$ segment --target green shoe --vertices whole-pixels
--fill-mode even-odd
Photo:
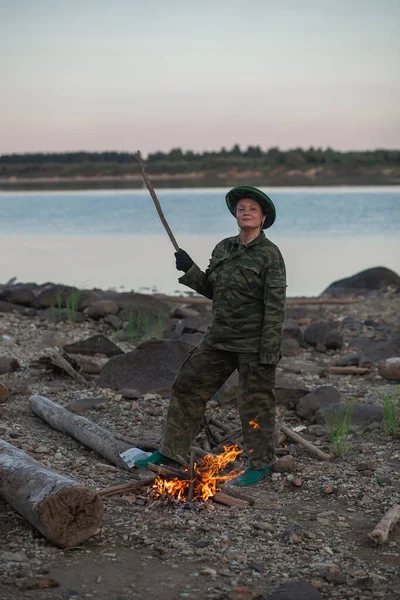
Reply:
[[[272,466],[268,466],[260,470],[256,470],[249,468],[247,468],[244,473],[235,479],[233,479],[231,483],[236,486],[241,487],[254,485],[263,479],[269,472]]]
[[[149,463],[156,465],[163,465],[161,464],[167,465],[178,464],[174,460],[161,454],[157,449],[149,457],[135,461],[135,467],[142,467],[147,468]]]

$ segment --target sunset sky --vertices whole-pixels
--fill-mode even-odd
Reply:
[[[400,148],[400,0],[283,0],[279,2],[267,0],[184,0],[140,0],[34,0],[0,0],[0,154],[16,152],[87,150],[167,150],[173,147],[198,150],[217,149],[238,143],[243,147],[250,145],[290,147],[329,146],[338,149]]]

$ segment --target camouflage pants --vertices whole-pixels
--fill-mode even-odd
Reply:
[[[245,354],[219,350],[202,342],[198,347],[193,350],[182,366],[173,384],[173,394],[169,407],[165,427],[163,440],[160,451],[166,456],[173,458],[177,455],[185,456],[189,451],[190,445],[200,429],[207,402],[219,389],[236,368],[239,373],[239,384],[237,404],[242,426],[245,446],[249,454],[250,468],[261,469],[274,461],[275,394],[274,390],[276,365],[260,365],[258,361],[258,353]]]

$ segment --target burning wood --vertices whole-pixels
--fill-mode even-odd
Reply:
[[[195,462],[194,455],[192,461],[193,467],[183,471],[175,471],[175,476],[171,479],[167,477],[173,473],[172,467],[162,467],[149,465],[150,469],[159,474],[159,475],[150,489],[150,494],[155,501],[162,499],[169,501],[180,502],[188,502],[196,500],[206,501],[210,498],[214,497],[218,490],[219,486],[239,476],[243,471],[243,469],[234,469],[228,473],[223,472],[226,467],[237,458],[242,451],[237,445],[228,447],[224,447],[224,452],[218,455],[212,454],[208,454],[203,457],[201,465]]]

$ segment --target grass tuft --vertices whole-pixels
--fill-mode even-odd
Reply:
[[[352,414],[353,416],[355,401],[351,401],[346,404],[342,403],[337,407],[333,407],[330,411],[325,412],[325,418],[326,424],[335,453],[338,456],[345,456],[348,452],[350,448],[349,437]]]
[[[399,433],[400,429],[400,392],[394,392],[390,394],[384,394],[383,399],[383,426],[385,431],[387,435],[395,436]]]

